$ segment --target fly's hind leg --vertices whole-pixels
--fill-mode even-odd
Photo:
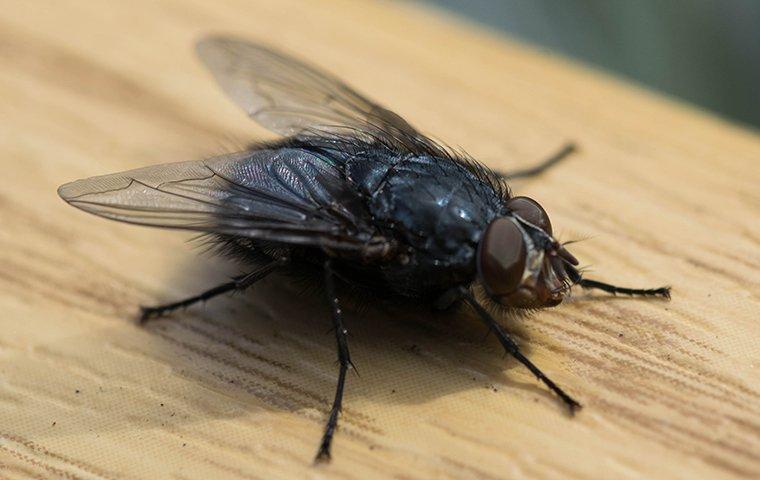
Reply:
[[[236,277],[230,281],[207,290],[198,295],[172,303],[150,307],[141,306],[141,310],[140,323],[143,324],[152,319],[158,318],[179,309],[188,307],[196,303],[206,301],[219,295],[231,292],[244,290],[263,278],[267,276],[279,267],[287,263],[287,259],[282,258],[268,263],[256,270],[247,274]]]
[[[573,143],[566,143],[561,149],[551,156],[540,163],[532,167],[524,169],[507,172],[496,172],[503,178],[509,180],[520,178],[527,178],[539,175],[551,167],[555,165],[577,150],[577,146]]]
[[[331,459],[331,443],[337,426],[339,414],[341,410],[347,370],[349,366],[353,367],[350,357],[347,339],[348,333],[343,324],[342,315],[342,310],[335,292],[334,276],[329,259],[325,264],[325,285],[332,312],[332,320],[337,346],[339,369],[338,381],[332,407],[316,457],[314,462],[325,462]]]

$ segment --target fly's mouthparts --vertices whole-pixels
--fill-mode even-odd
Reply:
[[[564,261],[574,266],[578,266],[579,262],[577,258],[573,255],[561,244],[556,250],[556,254]]]

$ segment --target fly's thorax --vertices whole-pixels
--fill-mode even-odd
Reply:
[[[414,249],[421,254],[428,253],[444,262],[452,260],[451,255],[460,255],[474,257],[477,244],[484,229],[501,208],[501,199],[492,187],[477,178],[453,159],[432,157],[427,155],[386,157],[375,155],[367,158],[355,158],[346,166],[346,174],[359,188],[367,200],[367,206],[374,220],[383,233]]]
[[[502,305],[517,308],[539,308],[555,306],[561,302],[570,285],[569,274],[579,262],[552,237],[552,227],[548,215],[538,203],[527,197],[514,197],[506,203],[507,214],[495,219],[486,227],[479,245],[477,259],[479,280],[491,298]]]

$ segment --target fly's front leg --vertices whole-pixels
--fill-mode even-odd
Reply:
[[[573,143],[567,143],[558,151],[554,154],[537,165],[529,168],[507,172],[497,172],[501,177],[510,180],[518,178],[526,178],[536,176],[542,173],[562,160],[577,150],[577,146]]]
[[[621,294],[632,296],[657,297],[658,296],[663,298],[670,299],[670,295],[671,287],[667,286],[663,287],[646,289],[636,289],[618,286],[594,280],[582,278],[581,274],[574,268],[565,268],[568,274],[572,283],[580,286],[584,289],[594,289],[601,290],[614,295]]]
[[[338,382],[331,410],[315,461],[316,462],[329,461],[331,457],[331,444],[337,425],[339,414],[341,410],[346,376],[349,366],[353,367],[350,357],[347,339],[348,333],[343,324],[342,315],[342,310],[335,292],[334,277],[330,260],[327,260],[324,265],[326,289],[332,312],[333,327],[336,339],[339,365]]]
[[[648,289],[636,289],[617,286],[589,279],[581,279],[578,283],[583,289],[598,289],[614,295],[619,294],[634,296],[659,296],[670,300],[670,287],[663,287]]]
[[[542,382],[551,390],[558,395],[568,408],[572,415],[576,410],[581,408],[580,404],[566,393],[550,379],[521,352],[518,346],[510,337],[502,327],[478,302],[467,289],[463,288],[460,291],[463,300],[469,304],[475,311],[488,328],[494,332],[505,350],[526,367]]]
[[[196,303],[208,300],[222,294],[230,292],[244,290],[287,263],[287,258],[282,258],[271,262],[250,273],[233,278],[230,282],[225,283],[212,288],[198,295],[190,297],[186,299],[171,303],[152,307],[141,307],[140,323],[143,324],[152,319],[158,318],[176,310],[182,308],[186,308]]]

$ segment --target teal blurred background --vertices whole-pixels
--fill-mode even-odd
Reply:
[[[531,43],[608,70],[634,81],[701,106],[730,119],[760,127],[760,0],[445,0],[426,0],[431,3],[472,19]]]

